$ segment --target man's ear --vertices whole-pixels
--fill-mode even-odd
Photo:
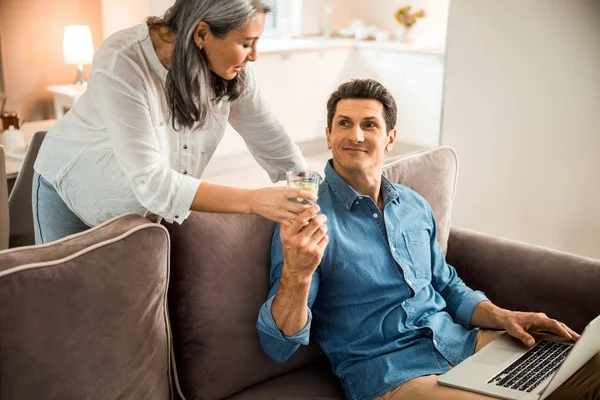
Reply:
[[[326,127],[325,132],[326,133],[327,147],[330,151],[332,147],[332,145],[331,147],[330,136],[330,131],[328,127]]]
[[[397,135],[397,131],[396,129],[392,129],[388,134],[388,142],[385,148],[386,153],[387,152],[391,151],[394,146],[396,139]]]
[[[201,49],[205,46],[207,39],[212,33],[208,24],[204,21],[200,21],[197,25],[194,31],[194,41],[197,47]]]

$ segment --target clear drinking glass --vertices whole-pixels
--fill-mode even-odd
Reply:
[[[312,171],[304,171],[298,172],[290,171],[286,173],[287,181],[287,186],[311,192],[317,197],[320,183],[322,179],[320,175],[316,172]],[[301,199],[300,198],[296,200],[301,204],[315,204],[317,200],[312,201]]]

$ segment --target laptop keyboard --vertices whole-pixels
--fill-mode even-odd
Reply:
[[[549,376],[556,371],[567,356],[573,345],[563,343],[553,342],[542,340],[531,348],[518,359],[486,383],[526,392],[530,392]]]

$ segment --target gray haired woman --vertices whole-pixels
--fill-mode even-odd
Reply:
[[[118,32],[106,39],[95,55],[87,90],[71,110],[52,127],[45,139],[36,162],[33,186],[33,210],[37,243],[45,243],[82,231],[123,213],[134,212],[143,214],[148,211],[161,216],[167,221],[181,223],[193,211],[232,213],[254,213],[284,224],[307,207],[294,202],[294,198],[314,199],[311,193],[290,188],[278,187],[250,190],[215,185],[199,180],[223,135],[228,122],[242,135],[251,154],[269,174],[273,182],[283,179],[288,170],[305,170],[307,166],[298,148],[285,132],[283,127],[267,108],[261,96],[251,63],[257,59],[256,44],[264,28],[266,14],[272,10],[268,0],[177,0],[162,18],[150,17],[146,23]]]

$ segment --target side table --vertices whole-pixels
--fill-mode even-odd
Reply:
[[[85,91],[87,87],[82,85],[69,84],[67,85],[56,85],[50,86],[46,89],[54,94],[54,98],[55,118],[58,119],[64,115],[65,111],[73,107],[74,105]]]

